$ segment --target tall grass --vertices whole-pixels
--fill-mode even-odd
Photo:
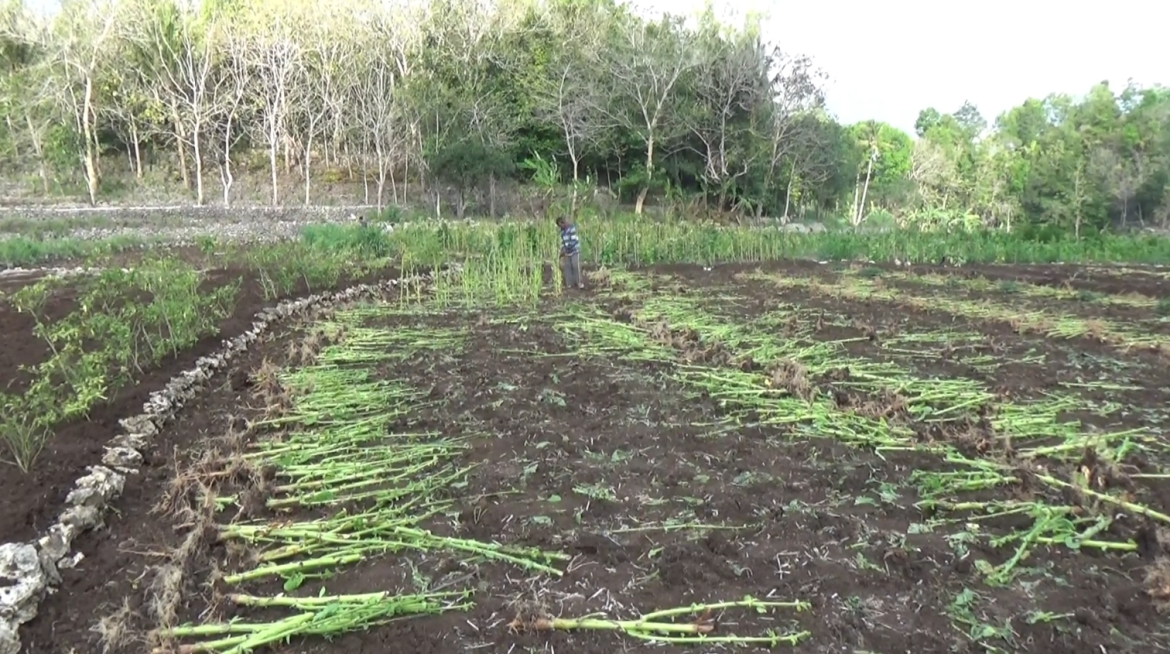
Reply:
[[[1160,237],[1109,234],[1079,239],[1046,237],[1042,240],[1001,232],[937,232],[899,230],[877,233],[838,231],[810,234],[790,233],[759,226],[728,226],[684,220],[620,214],[612,217],[589,216],[579,220],[583,261],[594,265],[682,263],[709,264],[807,258],[822,260],[907,260],[918,263],[1105,263],[1170,264],[1170,242]],[[554,256],[557,242],[556,227],[550,222],[416,223],[385,232],[382,227],[394,221],[377,221],[371,226],[307,225],[298,244],[311,255],[327,251],[353,253],[368,259],[395,257],[409,264],[432,266],[477,255],[516,250],[516,241],[526,244],[528,259],[541,260]],[[18,236],[0,240],[0,267],[36,265],[52,260],[88,258],[149,246],[149,240],[128,236],[91,240]]]
[[[0,268],[41,265],[51,261],[84,259],[88,257],[108,255],[143,248],[149,244],[148,240],[132,236],[119,236],[106,239],[97,239],[91,240],[71,238],[32,238],[25,236],[18,236],[0,240]]]
[[[579,221],[583,261],[594,266],[751,263],[793,259],[903,261],[918,263],[1170,263],[1170,244],[1159,238],[1110,235],[1078,240],[1029,240],[1001,232],[950,233],[906,230],[864,234],[855,231],[799,234],[757,227],[734,227],[689,221],[656,219],[626,215],[608,219],[594,218]],[[436,299],[446,304],[508,304],[536,302],[547,289],[549,276],[553,294],[561,292],[557,271],[559,242],[556,226],[550,221],[418,223],[389,230],[379,226],[315,226],[306,228],[295,247],[305,258],[333,256],[352,263],[393,260],[403,271],[431,270],[455,261],[463,264],[458,280],[441,281],[434,290]]]
[[[790,259],[906,261],[917,263],[1170,263],[1170,241],[1152,236],[1103,235],[1092,238],[1037,241],[1002,232],[933,232],[901,230],[880,233],[834,232],[799,234],[758,227],[736,227],[675,220],[661,220],[628,215],[611,218],[589,218],[578,221],[583,261],[594,265],[690,263],[694,264],[745,263]],[[304,242],[314,247],[350,249],[368,252],[370,256],[393,256],[408,264],[431,266],[463,259],[506,254],[534,262],[555,260],[559,240],[553,223],[504,222],[500,223],[443,223],[406,226],[386,232],[376,227],[317,226],[304,230]]]

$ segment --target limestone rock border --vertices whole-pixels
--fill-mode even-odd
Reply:
[[[405,283],[424,283],[432,280],[434,273],[426,273],[370,284],[359,284],[334,292],[311,295],[300,299],[284,301],[256,313],[251,329],[225,342],[217,353],[199,358],[193,367],[173,377],[164,388],[151,394],[141,413],[119,421],[124,432],[110,440],[99,464],[88,467],[88,473],[76,481],[56,524],[34,542],[0,544],[0,654],[20,654],[19,627],[36,617],[40,602],[62,581],[58,570],[75,566],[83,556],[80,552],[71,553],[72,544],[82,534],[103,524],[103,513],[121,493],[127,476],[138,474],[144,450],[150,447],[162,428],[174,419],[180,409],[203,390],[214,375],[243,353],[277,322],[306,314],[312,308],[336,304],[376,295]]]

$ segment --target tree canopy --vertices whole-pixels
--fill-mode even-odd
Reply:
[[[278,192],[277,175],[299,174],[309,203],[314,179],[341,167],[372,179],[380,204],[389,188],[411,179],[457,189],[461,212],[467,191],[513,180],[530,181],[535,161],[553,162],[561,182],[604,186],[637,207],[664,197],[686,197],[704,211],[790,217],[832,214],[858,222],[882,218],[903,224],[985,226],[1088,232],[1137,224],[1170,226],[1170,88],[1098,84],[1078,98],[1060,95],[1029,99],[990,121],[974,105],[922,109],[911,135],[876,120],[843,126],[824,109],[824,75],[811,59],[767,41],[755,17],[735,26],[719,22],[710,8],[700,16],[646,19],[613,0],[497,0],[477,3],[443,0],[391,3],[363,0],[316,3],[299,0],[65,0],[59,14],[39,18],[19,0],[0,0],[0,149],[4,176],[35,176],[44,194],[60,188],[84,189],[96,203],[111,183],[102,163],[124,156],[141,175],[144,162],[166,162],[200,203],[209,201],[211,179],[229,202],[235,162],[262,151],[272,182],[272,203],[287,202]]]

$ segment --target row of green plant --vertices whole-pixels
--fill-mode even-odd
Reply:
[[[93,407],[112,398],[117,391],[168,356],[175,356],[203,338],[218,334],[222,322],[235,311],[245,277],[255,280],[264,299],[271,303],[299,292],[322,292],[389,264],[388,259],[366,244],[369,233],[353,229],[339,231],[340,237],[315,239],[310,232],[303,240],[254,248],[234,247],[216,256],[217,265],[227,269],[227,276],[211,280],[194,266],[167,255],[149,253],[134,269],[108,268],[90,275],[43,278],[0,300],[35,319],[35,336],[47,345],[48,358],[21,372],[31,381],[23,388],[0,389],[0,435],[17,467],[28,473],[54,427],[66,421],[85,417]],[[68,301],[74,307],[62,317],[49,308]],[[217,251],[215,243],[202,243],[208,254]]]
[[[239,286],[238,281],[210,290],[200,289],[204,278],[198,271],[176,260],[150,259],[134,270],[109,269],[79,281],[50,277],[16,291],[8,300],[17,309],[33,317],[35,334],[46,343],[50,356],[24,371],[32,380],[20,393],[10,389],[0,393],[0,426],[15,463],[21,470],[28,471],[42,448],[51,428],[63,421],[83,417],[98,403],[106,400],[144,370],[216,333],[222,320],[231,313]],[[53,321],[47,311],[62,287],[68,284],[79,284],[75,310]]]
[[[753,262],[793,259],[903,261],[918,263],[1021,263],[1088,262],[1168,263],[1170,255],[1164,240],[1152,236],[1104,235],[1093,239],[1042,241],[1025,239],[1003,232],[957,233],[897,230],[874,233],[843,231],[804,234],[757,226],[733,226],[687,220],[663,219],[626,214],[607,217],[585,216],[576,221],[582,243],[582,260],[597,265],[704,264]],[[497,252],[524,252],[535,261],[554,261],[558,242],[554,223],[513,221],[469,223],[452,222],[409,226],[388,232],[370,228],[387,241],[383,249],[406,260],[433,265],[471,256],[487,256]],[[345,227],[308,229],[313,238],[339,238]],[[517,248],[515,241],[527,244]]]
[[[584,262],[594,267],[666,264],[707,264],[764,262],[806,258],[822,260],[976,261],[1039,262],[1058,260],[1101,260],[1158,261],[1164,253],[1144,239],[1108,236],[1101,240],[1072,243],[1030,243],[991,233],[968,235],[899,231],[877,234],[842,233],[799,234],[752,227],[736,227],[682,220],[659,220],[634,216],[621,216],[609,219],[584,219],[578,224]],[[551,222],[451,222],[409,226],[386,232],[378,227],[315,226],[304,229],[302,243],[313,251],[356,253],[367,261],[392,261],[405,271],[436,268],[456,260],[466,267],[460,283],[435,288],[437,297],[464,302],[537,300],[549,289],[559,293],[557,269],[559,240],[556,226]]]
[[[1164,240],[1154,236],[1103,234],[1092,238],[1047,240],[1031,239],[1000,231],[946,232],[893,229],[875,233],[848,231],[796,233],[763,226],[733,225],[630,214],[599,215],[585,211],[578,221],[584,261],[595,264],[718,263],[750,262],[789,259],[904,261],[919,263],[1026,263],[1085,262],[1170,263],[1170,250]],[[382,226],[310,225],[302,229],[301,244],[317,250],[350,251],[358,249],[374,257],[386,257],[431,266],[467,257],[512,250],[514,240],[527,243],[528,256],[540,262],[556,258],[557,234],[552,221],[414,223],[386,232]],[[104,240],[17,238],[0,241],[0,266],[27,266],[54,260],[104,255],[147,245],[145,240],[126,237]]]
[[[1012,294],[1017,294],[1029,298],[1103,304],[1139,309],[1152,309],[1156,315],[1170,316],[1170,297],[1151,297],[1134,292],[1122,294],[1097,292],[1085,289],[1062,288],[1044,284],[1037,284],[1011,279],[991,279],[982,276],[964,277],[933,274],[909,274],[895,271],[887,272],[878,271],[877,275],[899,282],[933,287],[956,288]]]
[[[47,238],[22,236],[18,236],[0,240],[0,269],[15,267],[31,267],[57,261],[73,261],[104,257],[128,251],[140,250],[157,243],[148,239],[131,236],[122,236],[100,239],[87,239],[67,237],[51,237]]]

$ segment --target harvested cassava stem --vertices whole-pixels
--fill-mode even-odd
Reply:
[[[649,613],[637,620],[611,620],[589,617],[576,619],[546,618],[525,621],[518,618],[510,623],[510,628],[517,631],[586,630],[620,631],[629,636],[641,639],[679,644],[715,643],[758,644],[777,645],[781,643],[795,645],[812,634],[805,631],[783,634],[771,633],[765,636],[711,635],[718,627],[710,617],[712,612],[730,609],[750,609],[760,613],[766,613],[770,610],[784,608],[799,611],[809,610],[810,606],[807,602],[775,602],[758,600],[748,597],[743,600],[704,604],[660,610]],[[671,619],[686,615],[698,615],[694,621],[687,623],[672,622]]]
[[[306,598],[284,597],[265,598],[239,594],[229,596],[233,602],[243,606],[296,608],[302,613],[269,623],[246,623],[238,621],[217,625],[184,626],[158,632],[160,639],[177,639],[201,636],[236,634],[222,639],[179,646],[182,653],[213,652],[224,654],[242,654],[298,636],[334,636],[349,631],[371,627],[402,616],[431,614],[469,608],[469,603],[457,601],[467,598],[467,593],[460,592],[397,596],[384,592],[358,595],[326,596]],[[443,599],[456,600],[447,604],[441,603]]]

